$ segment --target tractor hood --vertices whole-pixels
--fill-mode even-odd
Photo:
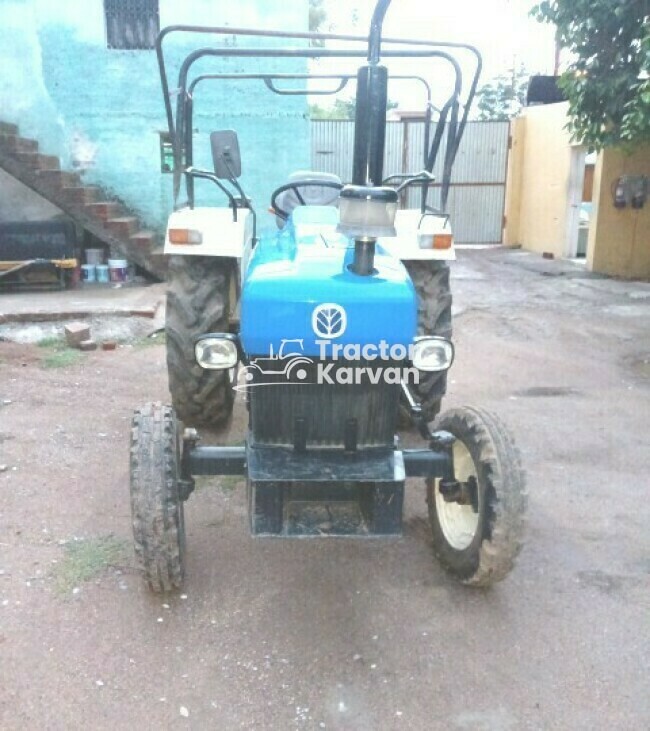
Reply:
[[[283,230],[262,237],[254,251],[244,278],[241,302],[241,341],[247,356],[323,355],[323,347],[330,348],[331,344],[386,347],[411,345],[416,334],[417,296],[407,272],[402,263],[377,245],[374,275],[358,276],[350,271],[354,250],[354,243],[337,232],[338,210],[332,207],[305,206],[296,208]]]

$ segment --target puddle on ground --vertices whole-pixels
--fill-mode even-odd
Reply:
[[[597,589],[607,594],[617,591],[622,588],[623,582],[623,577],[616,575],[610,574],[600,570],[593,570],[589,571],[577,571],[576,578],[578,582],[586,586]]]
[[[514,392],[514,395],[520,397],[533,397],[537,398],[575,396],[582,395],[582,392],[576,389],[570,387],[548,386],[537,386]]]
[[[650,380],[650,353],[639,356],[634,356],[631,358],[627,359],[627,365],[632,371],[636,375]]]

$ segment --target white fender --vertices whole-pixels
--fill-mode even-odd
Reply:
[[[184,208],[172,213],[168,221],[164,249],[165,254],[188,256],[217,256],[241,259],[253,236],[253,217],[248,209],[237,209],[237,221],[233,221],[233,213],[231,208],[197,207],[193,209]],[[173,243],[170,239],[170,231],[189,231],[192,235],[187,238],[198,243]]]

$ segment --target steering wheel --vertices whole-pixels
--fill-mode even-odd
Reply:
[[[299,188],[312,187],[329,188],[339,190],[343,189],[343,184],[331,181],[319,180],[306,180],[291,182],[281,186],[274,191],[271,197],[271,207],[277,216],[285,221],[289,219],[289,214],[277,205],[277,198],[283,193],[289,190],[293,190],[301,206],[306,205],[305,201],[300,192]]]

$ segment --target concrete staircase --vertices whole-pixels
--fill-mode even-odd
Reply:
[[[138,217],[96,185],[84,185],[78,173],[61,170],[59,157],[40,153],[38,141],[20,136],[17,125],[0,122],[0,167],[16,179],[63,211],[98,240],[109,246],[113,255],[122,257],[139,265],[158,278],[164,279],[166,274],[166,261],[162,253],[162,247],[154,232],[143,229]]]

